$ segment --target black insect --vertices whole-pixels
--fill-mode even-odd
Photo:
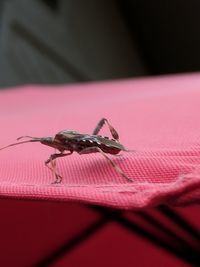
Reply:
[[[60,153],[55,153],[50,155],[49,159],[45,161],[45,165],[53,172],[56,178],[55,183],[59,183],[62,181],[62,177],[57,173],[56,168],[56,164],[55,160],[60,157],[64,157],[70,155],[74,152],[81,154],[79,155],[98,152],[102,154],[111,164],[116,171],[129,182],[133,181],[122,171],[120,167],[116,165],[114,161],[105,154],[111,154],[115,155],[122,151],[128,151],[123,145],[119,143],[119,136],[117,132],[110,124],[106,118],[102,118],[97,125],[94,130],[92,134],[82,134],[72,130],[64,130],[59,132],[53,137],[40,137],[42,138],[27,136],[23,136],[16,139],[20,140],[24,138],[30,138],[30,140],[23,141],[11,144],[7,146],[0,149],[0,150],[4,149],[8,147],[30,142],[39,142],[43,144],[57,149]],[[105,123],[106,122],[112,135],[113,139],[107,137],[103,137],[98,134],[101,129]],[[67,151],[67,153],[64,152]],[[51,164],[51,166],[48,165]]]

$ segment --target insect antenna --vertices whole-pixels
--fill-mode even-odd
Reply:
[[[40,142],[41,140],[41,138],[26,136],[22,136],[16,139],[19,140],[25,138],[30,138],[30,140],[23,141],[10,144],[4,147],[0,148],[0,150],[2,150],[12,146],[18,145],[31,142]]]

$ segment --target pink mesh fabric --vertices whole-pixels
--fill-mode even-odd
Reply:
[[[65,129],[73,129],[83,133],[91,133],[100,118],[106,117],[118,131],[121,143],[135,152],[124,152],[119,156],[110,156],[133,181],[131,184],[115,172],[109,163],[99,154],[79,155],[75,153],[70,156],[57,160],[57,170],[63,177],[63,181],[60,185],[51,184],[54,179],[51,172],[44,166],[44,162],[54,150],[39,143],[31,143],[13,147],[0,151],[0,197],[9,197],[69,201],[79,201],[127,209],[140,208],[161,204],[182,205],[200,202],[200,103],[200,75],[190,75],[109,82],[64,86],[29,86],[1,91],[0,96],[0,118],[1,132],[0,147],[13,142],[20,135],[45,136],[53,136],[59,131]],[[105,127],[101,135],[108,135],[108,131]]]

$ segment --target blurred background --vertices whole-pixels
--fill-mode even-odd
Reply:
[[[115,79],[144,76],[197,71],[200,69],[200,36],[199,32],[200,18],[199,14],[200,2],[196,0],[187,1],[175,0],[171,1],[119,0],[42,0],[0,0],[0,88],[30,83],[49,84],[67,83]]]
[[[196,0],[185,1],[181,0],[156,0],[152,1],[138,0],[0,0],[0,89],[27,84],[65,84],[161,75],[191,72],[198,72],[200,68],[200,36],[199,32],[200,18],[200,1]],[[0,224],[1,248],[0,266],[13,266],[17,267],[38,266],[53,266],[57,267],[68,266],[97,266],[144,266],[182,267],[199,266],[199,242],[200,238],[199,225],[200,220],[199,205],[185,208],[171,209],[164,207],[135,212],[111,212],[102,208],[68,203],[41,201],[17,201],[13,199],[1,199],[0,204],[1,217]],[[13,127],[21,127],[11,109],[11,113],[16,122]],[[8,103],[8,111],[13,104]]]

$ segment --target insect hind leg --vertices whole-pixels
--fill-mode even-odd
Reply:
[[[79,152],[80,156],[81,154],[85,154],[95,152],[100,152],[106,159],[106,160],[110,162],[112,166],[118,174],[119,174],[124,178],[130,183],[130,182],[132,183],[133,182],[121,169],[116,163],[112,160],[98,147],[88,147],[90,148],[86,148]]]
[[[115,140],[119,140],[119,136],[117,132],[111,124],[110,124],[106,118],[102,118],[98,123],[95,128],[92,134],[95,135],[97,135],[105,123],[107,123],[108,126],[112,136]]]

